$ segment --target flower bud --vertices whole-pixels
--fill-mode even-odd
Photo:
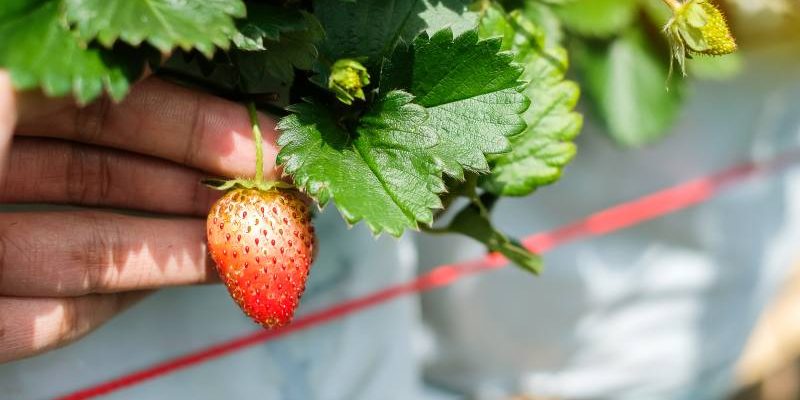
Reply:
[[[365,99],[363,88],[370,83],[368,71],[362,64],[355,60],[349,59],[340,59],[333,64],[328,81],[328,86],[336,95],[339,100],[344,103],[350,105],[357,98],[363,100]]]

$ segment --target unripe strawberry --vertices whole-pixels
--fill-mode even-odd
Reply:
[[[697,44],[696,41],[688,37],[690,33],[686,31],[681,33],[685,40],[691,51],[698,53],[710,55],[720,55],[729,54],[733,52],[737,49],[737,45],[733,37],[723,14],[716,6],[705,0],[691,0],[683,6],[685,10],[684,12],[687,16],[687,23],[700,31],[704,43]]]
[[[307,206],[296,190],[274,189],[266,191],[256,189],[240,188],[229,191],[213,205],[207,220],[208,247],[219,274],[235,301],[247,315],[266,328],[280,327],[290,322],[304,290],[315,248],[315,237]]]
[[[731,33],[724,16],[720,10],[708,0],[689,0],[683,3],[675,2],[669,2],[673,5],[673,16],[664,28],[670,43],[673,60],[677,61],[685,76],[685,58],[690,58],[691,54],[720,55],[732,53],[737,49],[737,45]],[[670,64],[670,73],[673,68]]]

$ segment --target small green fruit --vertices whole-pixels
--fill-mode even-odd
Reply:
[[[674,14],[665,27],[665,31],[668,36],[673,57],[679,64],[685,76],[685,59],[693,54],[701,54],[718,56],[732,53],[737,50],[737,45],[723,14],[714,4],[707,0],[689,0],[672,9]]]

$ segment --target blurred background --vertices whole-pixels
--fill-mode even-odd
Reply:
[[[545,256],[546,272],[532,281],[515,269],[491,272],[421,296],[429,343],[425,379],[445,398],[468,393],[475,398],[554,399],[800,399],[800,376],[797,369],[800,344],[800,171],[795,169],[734,187],[707,203],[615,234],[563,246]],[[669,58],[659,28],[669,15],[659,2],[586,0],[533,7],[543,26],[552,26],[550,12],[561,21],[561,39],[572,55],[570,72],[583,89],[579,108],[588,117],[578,142],[578,155],[560,182],[527,199],[501,201],[496,211],[496,223],[521,236],[569,223],[602,208],[745,161],[767,160],[800,144],[800,2],[785,0],[734,0],[721,3],[741,47],[735,55],[716,58],[698,56],[688,62],[689,77],[668,76]],[[462,238],[427,238],[419,241],[422,267],[477,256],[483,249]]]
[[[613,234],[570,243],[545,254],[545,272],[537,279],[513,267],[464,278],[445,288],[402,299],[114,393],[112,399],[424,399],[429,400],[682,399],[800,399],[800,168],[794,167],[733,186],[708,202]],[[658,0],[508,0],[508,5],[524,3],[526,14],[547,31],[548,46],[565,46],[571,56],[568,73],[583,89],[578,109],[586,116],[576,159],[564,172],[564,179],[529,198],[502,200],[496,207],[495,224],[519,237],[561,226],[613,205],[744,162],[765,161],[800,147],[800,0],[728,0],[721,2],[741,49],[736,54],[719,58],[697,57],[688,63],[688,78],[670,74],[669,51],[661,29],[670,11]],[[240,312],[220,285],[161,290],[85,339],[62,349],[0,366],[0,399],[50,398],[224,341],[257,329]],[[298,316],[413,278],[435,266],[482,256],[486,248],[462,237],[405,236],[398,241],[388,237],[374,239],[363,225],[350,231],[330,206],[316,221],[321,250]],[[448,7],[459,1],[441,0]]]

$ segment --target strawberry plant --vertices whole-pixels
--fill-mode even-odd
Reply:
[[[558,179],[577,151],[573,142],[584,120],[575,110],[580,85],[567,77],[569,55],[576,59],[578,75],[593,107],[614,138],[624,145],[641,145],[658,137],[675,115],[681,96],[682,80],[668,80],[672,56],[685,74],[686,59],[695,54],[721,55],[732,52],[736,46],[721,11],[709,0],[477,0],[314,0],[254,1],[234,0],[192,1],[150,0],[5,0],[0,7],[0,67],[10,70],[17,89],[39,89],[51,96],[71,95],[82,105],[104,95],[119,101],[147,69],[164,78],[249,104],[258,151],[258,176],[211,182],[219,189],[230,190],[213,208],[208,218],[208,244],[221,276],[242,309],[268,328],[288,322],[302,292],[313,255],[313,233],[299,190],[320,207],[332,203],[349,225],[363,222],[376,234],[402,235],[406,230],[464,234],[499,252],[527,271],[540,273],[541,260],[491,223],[491,207],[503,196],[526,196]],[[264,182],[260,174],[262,159],[256,107],[280,117],[277,161],[290,183]]]

